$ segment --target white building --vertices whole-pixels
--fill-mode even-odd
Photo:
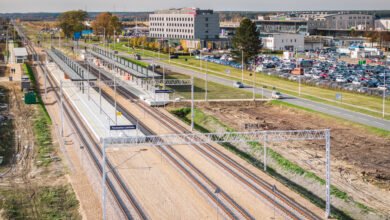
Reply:
[[[362,14],[333,14],[335,15],[331,15],[325,16],[325,22],[321,28],[336,30],[348,30],[352,29],[359,30],[372,30],[374,27],[374,18],[372,15]]]
[[[214,14],[213,10],[201,10],[197,8],[183,8],[181,9],[173,9],[157,11],[153,14],[149,14],[149,37],[155,38],[170,39],[195,39],[199,40],[214,39],[218,38],[220,33],[219,18],[219,14]]]
[[[273,33],[275,34],[270,34],[264,37],[262,37],[262,42],[264,50],[265,49],[273,50],[273,51],[278,50],[285,51],[283,50],[291,51],[295,51],[295,50],[299,51],[303,51],[304,49],[304,35],[299,34],[281,33]]]
[[[27,48],[21,47],[23,48],[13,48],[13,55],[14,53],[16,63],[23,63],[27,61],[28,59],[28,53],[26,49]]]
[[[387,19],[379,19],[375,20],[375,30],[382,31],[390,31],[390,20],[389,18]]]

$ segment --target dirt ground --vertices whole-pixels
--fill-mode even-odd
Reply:
[[[381,137],[371,133],[359,126],[354,125],[350,123],[328,117],[289,108],[262,103],[258,103],[254,107],[253,102],[243,103],[220,103],[200,104],[196,106],[208,114],[213,115],[225,124],[238,130],[245,130],[244,125],[246,123],[257,124],[261,130],[287,130],[310,129],[318,129],[331,128],[332,180],[334,184],[355,197],[358,201],[362,201],[366,203],[371,207],[390,213],[390,137]],[[278,146],[277,152],[305,168],[323,176],[324,166],[311,166],[304,162],[324,154],[324,145],[319,145],[318,142],[304,142],[297,146],[292,147],[288,145],[284,146]],[[237,120],[243,118],[244,120]]]

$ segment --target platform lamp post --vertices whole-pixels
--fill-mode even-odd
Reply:
[[[117,100],[116,96],[117,96],[116,79],[116,67],[114,63],[114,99],[115,105],[114,103],[115,109],[115,125],[117,125],[117,113],[118,115],[117,108]]]
[[[103,174],[102,183],[102,200],[103,220],[106,220],[106,142],[104,137],[102,141],[103,155],[103,165],[102,170]]]
[[[60,109],[61,125],[61,137],[65,136],[64,135],[64,117],[63,102],[63,82],[61,79],[60,84]]]
[[[58,30],[59,41],[58,42],[58,48],[61,49],[61,32],[62,31]]]

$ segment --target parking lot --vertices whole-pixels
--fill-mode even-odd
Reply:
[[[324,51],[316,53],[310,52],[299,54],[297,58],[283,59],[279,56],[263,55],[256,57],[255,62],[251,64],[249,68],[253,70],[293,81],[300,81],[305,84],[326,88],[337,89],[353,92],[362,93],[370,95],[382,96],[384,91],[390,96],[390,68],[378,59],[374,59],[366,60],[371,64],[354,64],[343,60],[351,60],[341,54],[334,51]],[[231,66],[238,69],[242,66],[224,57],[207,55],[202,57],[202,60],[215,63]]]

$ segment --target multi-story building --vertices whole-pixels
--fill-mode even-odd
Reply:
[[[219,19],[219,15],[214,13],[213,10],[201,10],[197,8],[182,8],[180,9],[173,9],[157,11],[153,14],[149,14],[149,37],[153,38],[170,39],[197,40],[218,39],[220,32]]]
[[[263,47],[264,49],[268,49],[273,51],[278,50],[285,51],[283,50],[292,51],[302,51],[305,49],[304,46],[304,35],[300,34],[282,33],[274,33],[272,34],[266,34],[266,35],[262,37],[262,41]]]
[[[388,18],[386,19],[379,19],[375,20],[375,30],[382,31],[390,31],[390,19]]]
[[[348,30],[352,29],[359,30],[373,30],[374,28],[374,19],[373,15],[361,14],[335,14],[331,15],[325,16],[325,22],[322,21],[318,23],[317,28],[321,29],[340,30]]]

